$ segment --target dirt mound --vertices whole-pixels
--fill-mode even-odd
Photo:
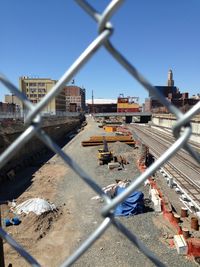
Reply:
[[[40,235],[37,235],[37,240],[41,239],[42,238],[46,235],[53,225],[54,222],[58,220],[59,216],[61,213],[58,211],[47,211],[36,217],[34,221],[35,228],[35,232],[36,232]]]
[[[114,143],[107,145],[109,146],[109,150],[113,151],[116,154],[120,154],[129,152],[133,152],[134,149],[132,149],[134,148],[124,143],[118,141]]]
[[[62,213],[62,211],[57,209],[58,210],[44,212],[40,215],[39,216],[32,212],[31,211],[28,215],[22,214],[19,218],[21,222],[18,226],[11,226],[9,227],[9,231],[11,234],[16,232],[16,229],[19,234],[19,242],[20,240],[20,234],[25,233],[26,233],[25,237],[23,239],[24,242],[27,239],[31,238],[31,240],[38,240],[42,238],[49,232],[53,225],[60,217]]]

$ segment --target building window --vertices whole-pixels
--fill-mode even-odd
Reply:
[[[30,97],[37,97],[37,94],[30,94]]]
[[[38,92],[46,92],[46,89],[44,88],[40,88],[39,87]]]
[[[38,91],[37,90],[36,88],[31,88],[33,87],[29,88],[29,91],[34,92]]]
[[[45,83],[38,83],[38,86],[45,86]]]
[[[35,103],[37,103],[37,100],[30,100],[30,102]]]
[[[37,86],[37,83],[29,83],[29,86]]]

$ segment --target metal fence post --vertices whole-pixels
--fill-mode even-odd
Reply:
[[[3,240],[0,235],[0,267],[5,267],[4,255],[3,246]],[[1,204],[0,207],[0,227],[2,227],[1,218]]]

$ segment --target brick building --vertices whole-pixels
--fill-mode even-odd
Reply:
[[[74,85],[70,85],[72,86],[67,86],[64,88],[65,94],[66,107],[66,111],[73,112],[77,112],[84,111],[86,110],[85,95],[85,89]]]
[[[113,99],[91,99],[87,100],[87,109],[88,113],[112,113],[117,112],[117,101]]]
[[[16,112],[16,105],[13,103],[8,103],[0,102],[0,112],[5,113],[12,113]]]
[[[14,95],[13,94],[11,95],[5,95],[4,102],[10,104],[14,104],[15,106],[15,111],[20,112],[22,108],[22,104],[21,100]]]
[[[188,92],[181,93],[178,88],[174,85],[173,75],[172,70],[169,70],[168,75],[168,77],[167,86],[155,86],[166,98],[183,112],[187,111],[200,100],[200,96],[196,97],[189,98],[189,96]],[[146,112],[161,113],[167,113],[169,112],[166,107],[162,105],[158,99],[153,95],[149,94],[149,98],[145,99],[145,102],[144,109]]]

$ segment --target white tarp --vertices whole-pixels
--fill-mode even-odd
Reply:
[[[57,207],[53,204],[50,204],[50,203],[43,199],[37,198],[32,198],[18,205],[14,208],[14,212],[18,214],[24,213],[27,214],[31,212],[33,212],[37,215],[39,215],[47,211],[55,210],[56,208]]]

